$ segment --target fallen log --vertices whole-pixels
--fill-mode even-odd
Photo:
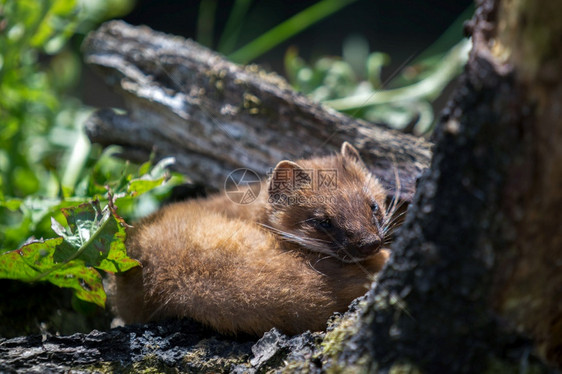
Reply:
[[[416,177],[429,165],[431,144],[425,140],[391,130],[383,126],[354,119],[311,101],[292,90],[284,79],[274,74],[265,72],[256,66],[240,66],[227,61],[221,56],[189,40],[156,32],[146,27],[134,27],[116,20],[105,24],[89,35],[84,44],[85,61],[100,73],[105,82],[119,93],[125,101],[126,113],[121,114],[109,109],[97,110],[87,122],[87,133],[92,141],[104,145],[119,145],[123,148],[122,157],[136,161],[146,160],[153,150],[157,157],[172,156],[176,158],[176,169],[194,180],[216,189],[223,187],[227,174],[238,168],[250,168],[263,177],[281,159],[297,159],[337,151],[345,140],[357,146],[367,164],[393,194],[396,188],[396,173],[400,179],[400,196],[408,201],[413,195]]]

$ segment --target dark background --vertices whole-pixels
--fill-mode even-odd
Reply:
[[[371,49],[390,53],[395,60],[400,60],[426,47],[440,35],[472,2],[467,0],[359,0],[311,27],[258,60],[259,62],[280,60],[288,46],[297,45],[301,54],[307,57],[330,54],[340,55],[343,39],[352,34],[364,35],[370,43]],[[196,36],[197,15],[200,1],[139,0],[134,11],[123,19],[131,24],[145,24],[157,30],[192,38]],[[239,47],[302,10],[316,3],[318,0],[263,0],[255,1],[248,13],[241,33],[242,39]],[[220,35],[221,30],[229,15],[233,1],[219,0],[217,6],[215,35]]]

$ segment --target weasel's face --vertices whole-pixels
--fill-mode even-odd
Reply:
[[[326,254],[347,263],[362,261],[378,253],[383,246],[386,217],[386,209],[385,205],[386,193],[376,178],[369,173],[360,158],[352,158],[343,152],[343,156],[335,156],[327,158],[299,161],[299,164],[279,164],[277,170],[285,170],[292,167],[295,175],[304,172],[309,174],[310,180],[291,189],[274,190],[270,184],[270,201],[269,220],[272,228],[286,240],[294,242],[311,251]],[[323,173],[330,173],[333,177],[330,184],[321,178]]]
[[[312,245],[307,245],[308,249],[328,254],[337,258],[344,262],[354,262],[363,260],[378,253],[384,240],[383,230],[385,213],[384,200],[377,200],[377,195],[370,193],[371,189],[350,185],[332,194],[325,194],[328,202],[314,206],[305,207],[300,213],[307,217],[292,229],[301,236],[315,239]]]

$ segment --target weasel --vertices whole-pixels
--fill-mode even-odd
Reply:
[[[368,171],[356,149],[345,141],[339,154],[294,162],[285,160],[278,163],[257,200],[247,205],[236,205],[223,195],[168,205],[140,222],[128,231],[126,246],[130,256],[139,260],[143,266],[115,276],[116,291],[113,300],[117,313],[126,323],[143,322],[171,317],[188,317],[211,327],[220,333],[260,335],[274,327],[288,334],[323,330],[328,319],[333,313],[345,311],[352,300],[364,294],[376,273],[380,271],[390,253],[383,247],[389,229],[391,212],[385,207],[386,192],[377,179]]]

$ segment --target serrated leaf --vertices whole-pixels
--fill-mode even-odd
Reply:
[[[127,256],[124,243],[126,236],[124,225],[124,221],[107,207],[102,211],[97,200],[71,208],[62,209],[69,225],[69,233],[60,233],[73,249],[61,245],[53,257],[56,262],[66,261],[70,258],[77,258],[83,260],[88,266],[92,266],[104,271],[115,272],[122,272],[139,265],[138,261],[132,259]]]
[[[4,253],[0,257],[0,278],[9,279],[16,279],[24,281],[34,281],[44,270],[55,265],[52,261],[52,256],[57,246],[63,244],[63,238],[55,238],[42,241],[35,241],[23,246],[22,248]]]
[[[140,264],[127,256],[124,242],[126,237],[125,223],[121,217],[117,215],[111,199],[108,206],[102,210],[98,201],[92,201],[73,207],[61,208],[68,225],[66,228],[53,218],[51,218],[51,227],[60,236],[56,238],[31,242],[16,250],[0,254],[0,278],[14,279],[31,282],[38,281],[48,281],[60,287],[72,288],[78,298],[101,306],[105,305],[106,297],[100,275],[96,269],[112,272],[123,272]]]
[[[101,276],[94,268],[86,267],[82,260],[74,260],[67,263],[59,264],[54,263],[53,256],[58,247],[67,245],[62,237],[40,241],[35,241],[25,245],[18,250],[10,251],[0,255],[0,278],[32,282],[33,281],[46,280],[60,287],[72,288],[80,299],[94,303],[103,307],[105,305],[106,297],[101,280]]]
[[[105,248],[97,248],[104,250],[108,248],[107,257],[103,258],[96,268],[109,272],[123,272],[141,264],[139,262],[128,257],[126,252],[125,243],[126,236],[124,220],[116,214],[115,209],[111,203],[107,206],[107,218],[103,225],[103,230],[97,234],[97,239],[94,244]]]
[[[60,287],[73,288],[77,297],[83,300],[94,303],[102,307],[105,307],[106,295],[103,286],[101,275],[93,268],[89,267],[85,267],[82,261],[71,261],[60,268],[48,274],[45,279]]]
[[[63,262],[73,257],[83,259],[88,266],[97,266],[107,254],[109,248],[105,249],[95,245],[93,238],[97,234],[98,230],[102,229],[104,223],[108,217],[109,212],[103,213],[100,208],[99,201],[95,200],[87,203],[81,204],[75,207],[60,209],[66,218],[69,228],[68,233],[61,234],[71,246],[66,248],[61,247],[55,254],[54,258],[56,262]]]
[[[82,240],[87,240],[90,238],[90,234],[92,230],[92,226],[102,221],[103,219],[103,214],[98,200],[94,200],[86,203],[81,204],[75,207],[63,208],[61,210],[66,219],[72,233],[82,234]]]

